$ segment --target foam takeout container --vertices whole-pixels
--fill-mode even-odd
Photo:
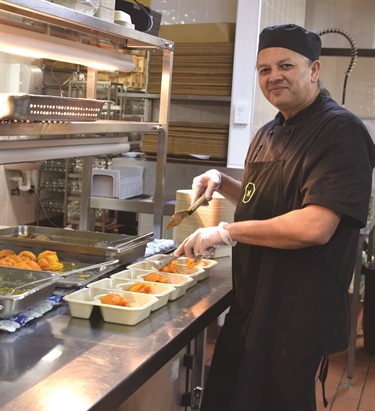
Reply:
[[[89,284],[88,285],[89,288],[98,288],[102,290],[106,290],[109,292],[116,292],[121,291],[134,292],[128,290],[140,280],[138,279],[132,280],[126,279],[126,280],[119,278],[105,278]],[[150,294],[145,294],[147,295],[151,295],[157,298],[158,300],[152,307],[151,311],[155,311],[165,305],[168,301],[171,293],[176,290],[171,284],[154,283],[150,282],[145,282],[150,285],[152,290]],[[141,294],[146,295],[143,293],[139,293],[139,292],[135,294]]]
[[[215,266],[215,265],[219,263],[215,260],[211,259],[205,259],[203,258],[195,263],[195,267],[205,270],[201,273],[198,276],[198,281],[201,281],[205,279],[209,276],[211,268]],[[160,258],[166,257],[169,254],[156,254],[152,256],[145,259],[145,260],[154,262]],[[180,267],[188,265],[187,264],[187,260],[189,259],[185,256],[184,256],[176,258]]]
[[[189,268],[186,266],[178,264],[177,267],[178,273],[171,273],[169,274],[174,274],[178,275],[182,274],[191,278],[194,281],[191,283],[189,283],[188,288],[192,287],[192,286],[196,285],[200,277],[205,275],[204,269],[197,267]],[[168,272],[155,269],[154,264],[153,266],[153,261],[149,260],[144,260],[127,266],[128,269],[134,269],[152,271],[158,272],[163,274]]]
[[[105,304],[100,302],[100,297],[110,293],[105,289],[87,287],[74,292],[65,296],[64,300],[68,302],[70,314],[74,317],[87,319],[91,316],[94,306],[98,306],[104,321],[118,324],[129,325],[135,325],[149,316],[153,306],[159,300],[154,296],[137,293],[133,293],[117,290],[116,292],[128,300],[130,304],[137,304],[133,307],[128,307]]]
[[[168,284],[172,285],[175,289],[169,296],[169,300],[174,300],[180,297],[186,293],[186,291],[194,282],[192,278],[188,276],[181,274],[177,274],[159,273],[167,278]],[[129,278],[135,275],[138,281],[146,281],[145,278],[152,271],[146,270],[136,269],[138,270],[125,270],[112,275],[111,274],[111,278],[121,279],[125,281],[133,281],[134,278]]]

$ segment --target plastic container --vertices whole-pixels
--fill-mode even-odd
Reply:
[[[92,195],[102,197],[113,197],[123,199],[135,197],[143,194],[143,167],[121,167],[123,168],[105,169],[93,169],[92,174]]]

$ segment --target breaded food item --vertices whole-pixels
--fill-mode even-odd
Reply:
[[[104,304],[114,305],[123,306],[129,306],[129,302],[123,297],[119,294],[115,293],[109,293],[101,298],[101,302]]]
[[[43,271],[57,271],[63,268],[63,264],[61,263],[60,262],[56,252],[54,251],[46,250],[38,255],[37,258],[37,262]]]
[[[10,255],[14,255],[16,254],[13,250],[7,249],[3,249],[1,250],[0,251],[0,259],[1,259]]]
[[[15,254],[13,255],[9,255],[3,258],[6,261],[10,262],[13,267],[16,263],[20,263],[23,262],[23,259],[19,256]]]
[[[22,251],[17,255],[19,256],[24,260],[25,260],[29,259],[35,262],[37,261],[37,258],[35,254],[30,251],[24,250],[26,251]]]
[[[168,283],[168,279],[164,276],[161,274],[157,272],[150,272],[144,279],[146,280],[144,281],[157,282],[164,283]]]
[[[138,282],[134,284],[133,284],[128,291],[142,293],[151,294],[153,291],[152,286],[149,284],[145,282]]]

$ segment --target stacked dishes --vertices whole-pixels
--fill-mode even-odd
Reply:
[[[233,222],[235,206],[222,196],[215,192],[208,206],[204,206],[199,208],[191,215],[183,220],[181,224],[173,228],[173,239],[176,241],[177,245],[181,244],[184,239],[194,232],[197,228],[216,226],[222,221],[229,222]],[[192,195],[192,190],[178,190],[176,193],[176,211],[186,209],[191,205]],[[216,248],[214,253],[213,258],[227,256],[231,254],[231,247],[228,246]]]

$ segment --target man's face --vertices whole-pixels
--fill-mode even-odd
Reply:
[[[316,61],[312,63],[305,57],[293,51],[283,48],[268,48],[263,50],[258,54],[257,67],[259,84],[266,99],[282,113],[286,119],[290,118],[296,114],[305,107],[312,103],[318,92],[317,82],[319,77],[320,62]]]

